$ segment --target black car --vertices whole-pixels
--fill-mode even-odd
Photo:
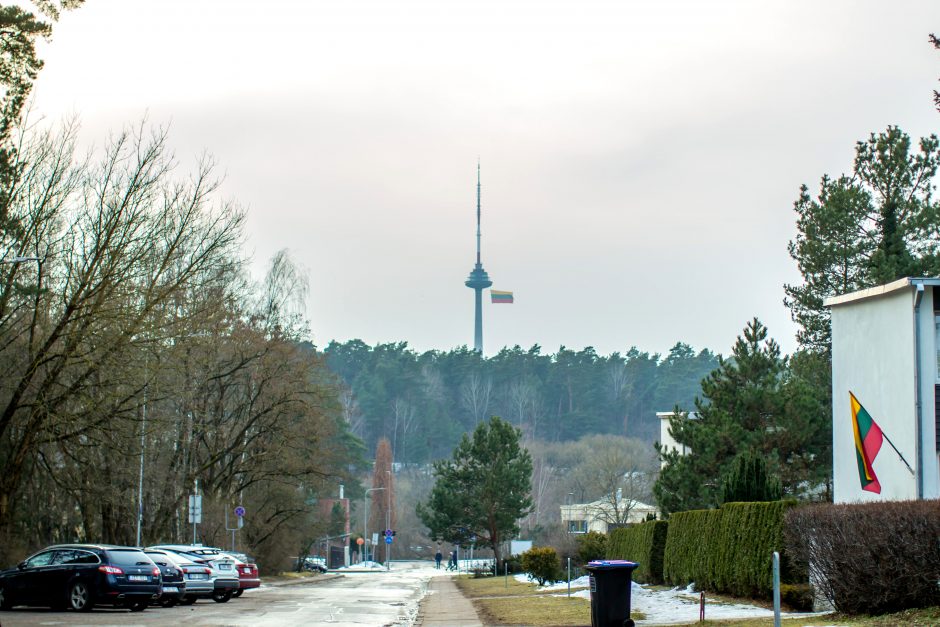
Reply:
[[[90,611],[97,603],[129,608],[133,611],[141,611],[147,608],[150,602],[159,598],[162,591],[161,571],[141,549],[119,546],[74,544],[49,547],[31,556],[16,567],[0,572],[0,609],[6,610],[18,605],[36,605],[85,611]]]
[[[183,569],[167,556],[164,552],[158,551],[144,550],[145,554],[152,560],[160,570],[163,584],[162,593],[156,603],[164,607],[172,607],[181,601],[186,593],[186,586]]]

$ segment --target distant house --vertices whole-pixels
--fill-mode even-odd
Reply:
[[[656,414],[660,421],[660,436],[659,441],[664,451],[670,450],[679,451],[680,455],[685,455],[689,453],[689,449],[684,445],[677,443],[670,432],[670,420],[676,413],[671,411],[669,412],[657,412]],[[688,419],[698,419],[696,412],[680,412],[681,416]],[[666,464],[661,462],[661,466]]]
[[[585,533],[592,531],[604,533],[623,525],[610,522],[617,518],[612,498],[603,498],[590,503],[565,505],[561,505],[561,520],[568,533]],[[650,514],[658,515],[659,511],[656,507],[634,500],[625,499],[619,494],[618,505],[616,509],[623,512],[629,509],[624,525],[634,524],[644,522]]]
[[[940,342],[940,278],[905,278],[884,285],[826,299],[832,320],[833,496],[835,502],[883,500],[932,499],[940,497]],[[875,481],[867,476],[863,457],[857,452],[868,447],[874,450],[881,443],[871,467]],[[883,443],[874,429],[867,441],[869,417],[885,436]],[[859,408],[865,409],[860,429],[856,430],[853,412],[859,414]]]

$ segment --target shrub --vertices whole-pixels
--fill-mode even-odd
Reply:
[[[674,585],[685,585],[694,581],[699,588],[746,597],[769,598],[772,592],[772,552],[779,551],[782,557],[782,581],[789,583],[806,583],[806,578],[803,572],[792,567],[784,546],[783,531],[783,515],[794,503],[777,501],[775,502],[729,503],[716,510],[700,510],[676,513],[670,517],[663,563],[663,576],[665,581]]]
[[[782,489],[780,480],[776,477],[769,474],[764,458],[747,450],[735,458],[732,469],[722,484],[722,503],[739,502],[754,502],[775,501],[781,498]]]
[[[611,559],[626,559],[640,564],[632,574],[634,580],[643,583],[659,584],[663,582],[663,560],[666,543],[668,525],[666,521],[654,521],[615,530],[609,536],[607,557]]]
[[[523,571],[527,573],[531,579],[536,580],[539,585],[543,585],[547,582],[553,582],[560,579],[560,569],[559,560],[556,552],[553,548],[547,547],[533,547],[533,548],[521,554],[521,564]]]
[[[607,535],[596,531],[592,531],[578,537],[578,553],[579,563],[583,565],[590,561],[602,559],[607,555],[608,541]]]
[[[780,590],[781,598],[781,602],[792,610],[799,612],[810,612],[813,610],[814,596],[812,587],[808,584],[781,584]]]
[[[811,579],[820,592],[837,610],[847,613],[881,614],[916,608],[940,605],[940,501],[931,500],[840,505],[827,504],[803,507],[788,512],[786,533],[795,559],[809,568]]]

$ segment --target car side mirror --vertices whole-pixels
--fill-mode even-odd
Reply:
[[[19,570],[23,570],[27,568],[27,562],[25,561],[21,562],[20,562],[17,567]]]

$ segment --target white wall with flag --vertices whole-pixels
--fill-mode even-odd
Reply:
[[[940,286],[940,279],[903,279],[889,284],[828,299],[826,303],[832,314],[833,464],[833,493],[835,502],[937,498],[940,494],[940,466],[937,453],[935,391],[938,380],[938,368],[933,286]],[[881,487],[880,493],[864,490],[860,475],[850,391],[884,433],[884,442],[872,461],[872,468]]]

